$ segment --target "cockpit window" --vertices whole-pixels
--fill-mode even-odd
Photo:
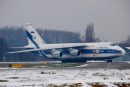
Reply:
[[[116,43],[112,43],[109,45],[114,46],[116,45]]]

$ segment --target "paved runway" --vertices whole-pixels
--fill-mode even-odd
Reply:
[[[111,63],[103,62],[89,62],[87,67],[85,68],[103,68],[116,69],[130,69],[130,64],[126,62],[115,62]]]
[[[29,62],[31,63],[18,62],[21,63],[25,66],[22,68],[31,69],[42,69],[40,68],[47,69],[120,69],[121,70],[126,69],[130,69],[130,63],[126,62],[115,62],[111,63],[103,62],[94,62],[80,63],[56,63],[44,64],[40,62],[35,63]],[[8,67],[8,64],[14,64],[12,63],[0,63],[0,68]]]
[[[124,62],[115,62],[111,63],[103,62],[88,62],[85,64],[80,64],[77,66],[70,67],[72,66],[68,67],[48,67],[46,68],[50,68],[53,69],[51,68],[58,69],[120,69],[118,70],[130,69],[130,63]],[[85,65],[85,66],[84,67],[84,65]]]

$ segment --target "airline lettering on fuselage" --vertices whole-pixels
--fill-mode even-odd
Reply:
[[[94,51],[93,49],[93,54],[94,52],[93,57],[96,57],[99,53],[99,49],[95,49]]]

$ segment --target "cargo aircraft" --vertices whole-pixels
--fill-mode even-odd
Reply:
[[[30,48],[28,49],[23,50],[19,51],[9,52],[7,53],[17,53],[30,52],[35,53],[48,59],[57,60],[64,62],[85,62],[89,60],[104,60],[108,62],[112,62],[112,59],[120,57],[124,55],[125,55],[126,51],[122,48],[121,47],[110,42],[104,42],[88,43],[69,43],[49,44],[45,43],[45,42],[40,36],[37,32],[32,26],[32,25],[28,23],[28,24],[25,25],[26,32],[28,41],[28,45],[23,47],[14,47],[17,48]]]

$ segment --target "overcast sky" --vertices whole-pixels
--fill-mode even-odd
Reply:
[[[26,23],[32,23],[35,28],[53,29],[62,30],[66,30],[79,32],[83,35],[84,35],[87,25],[91,22],[93,22],[95,31],[97,37],[101,38],[103,40],[113,41],[116,42],[121,41],[126,39],[129,34],[130,36],[130,0],[0,0],[0,27],[2,27],[6,25],[13,25],[22,26]]]

